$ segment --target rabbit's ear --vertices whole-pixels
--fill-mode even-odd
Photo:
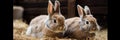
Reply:
[[[84,15],[83,12],[83,8],[79,5],[77,5],[77,7],[78,13],[81,19],[82,19]]]
[[[48,13],[49,15],[53,14],[54,9],[53,11],[53,5],[51,1],[49,0],[48,3]]]
[[[57,0],[55,1],[55,5],[54,9],[56,13],[60,13],[60,2]]]
[[[84,7],[85,14],[90,15],[91,15],[91,13],[89,7],[87,5],[85,6]]]

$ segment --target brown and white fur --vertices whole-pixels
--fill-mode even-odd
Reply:
[[[49,0],[48,3],[48,15],[42,15],[38,16],[33,19],[32,20],[30,23],[28,28],[26,32],[26,35],[36,37],[38,38],[47,37],[45,36],[50,37],[58,37],[63,35],[66,29],[65,21],[65,17],[61,14],[60,9],[60,5],[59,1],[56,0],[55,2],[55,6],[53,6],[52,2]]]
[[[95,17],[92,16],[94,15],[92,15],[88,6],[85,6],[84,10],[80,5],[77,5],[78,13],[80,17],[75,17],[67,19],[65,21],[66,24],[68,29],[67,30],[65,33],[65,36],[72,38],[80,39],[81,40],[87,38],[85,37],[90,37],[91,35],[95,36],[95,33],[88,33],[92,31],[100,30],[100,26],[99,26]]]

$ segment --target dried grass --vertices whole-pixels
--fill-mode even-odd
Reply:
[[[27,24],[21,20],[13,20],[13,39],[16,40],[75,40],[77,39],[65,38],[61,38],[63,39],[57,38],[53,38],[47,37],[49,38],[44,38],[38,39],[40,38],[29,37],[25,35],[25,32],[28,26],[28,24]],[[94,40],[107,40],[107,29],[105,30],[101,30],[103,31],[96,32],[96,35]]]

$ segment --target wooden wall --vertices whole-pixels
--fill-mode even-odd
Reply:
[[[98,20],[99,24],[102,25],[106,25],[106,20],[107,22],[106,17],[108,13],[107,10],[107,2],[109,1],[105,0],[59,0],[61,5],[61,13],[67,18],[78,16],[77,12],[76,5],[79,4],[84,7],[86,5],[88,5],[89,6],[92,13]],[[23,19],[27,21],[28,24],[31,20],[31,19],[39,15],[43,15],[43,14],[47,15],[47,8],[48,0],[14,0],[14,3],[12,4],[16,5],[23,6],[25,10],[24,11],[23,15]],[[54,1],[56,0],[51,0],[53,3],[54,5]],[[103,23],[99,23],[101,22],[103,22]]]
[[[16,0],[14,3],[14,5],[19,5],[24,7],[25,9],[23,17],[26,21],[27,19],[28,24],[30,20],[35,17],[39,15],[45,15],[43,14],[47,15],[47,12],[48,0]],[[68,15],[68,0],[59,0],[61,5],[61,11],[62,9],[61,13],[67,18],[71,16]],[[54,1],[56,0],[51,0],[54,5]],[[75,10],[74,9],[74,11],[75,11]]]

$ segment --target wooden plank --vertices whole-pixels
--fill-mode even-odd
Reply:
[[[41,7],[39,8],[47,7],[48,4],[44,2],[40,3],[28,3],[22,2],[24,3],[20,3],[20,5],[26,8],[30,8]]]
[[[39,7],[41,8],[46,7],[48,6],[48,2],[44,2],[34,3],[28,2],[30,3],[25,2],[21,2],[20,5],[26,8],[30,8]],[[67,2],[66,1],[62,1],[64,2],[61,2],[61,7],[66,6],[67,6]]]
[[[48,0],[25,0],[22,2],[28,2],[32,3],[39,2],[48,2]]]
[[[106,5],[107,6],[108,1],[106,0],[94,0],[92,1],[91,1],[93,5]]]
[[[26,8],[24,12],[26,12],[23,14],[27,15],[32,16],[45,15],[47,14],[47,8]]]
[[[47,8],[25,8],[25,12],[47,12]],[[66,7],[61,7],[61,10],[63,13],[68,11],[66,9],[68,8]]]
[[[68,0],[68,15],[69,19],[70,17],[74,17],[75,15],[75,0]]]
[[[44,2],[48,2],[48,0],[24,0],[21,2],[24,2],[29,3],[27,2],[33,3],[37,3]],[[63,2],[64,1],[68,1],[66,0],[59,0],[57,1]],[[51,1],[53,4],[55,0],[51,0]]]
[[[67,7],[61,7],[61,12],[63,15],[67,15],[68,12]]]
[[[91,13],[96,14],[104,14],[102,15],[107,14],[108,14],[108,10],[107,9],[109,8],[105,7],[90,7]]]
[[[92,6],[92,7],[95,6],[107,6],[108,1],[106,0],[77,0],[77,2],[75,2],[83,6],[85,5]]]

